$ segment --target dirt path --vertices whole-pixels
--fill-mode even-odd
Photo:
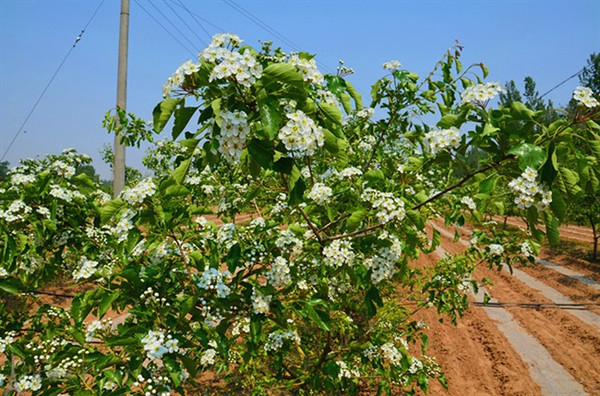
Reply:
[[[529,374],[527,366],[505,336],[490,319],[482,307],[471,306],[455,326],[448,322],[439,323],[437,313],[432,309],[418,312],[415,318],[429,324],[428,336],[430,340],[428,354],[435,357],[445,373],[450,387],[447,391],[437,382],[432,382],[429,394],[458,396],[473,395],[513,395],[517,396],[542,395],[541,389]],[[430,266],[438,259],[433,255],[419,257],[419,265]]]
[[[538,309],[529,309],[514,307],[506,308],[525,331],[535,337],[550,354],[555,361],[559,363],[591,394],[600,394],[600,334],[598,327],[583,322],[575,317],[571,311],[544,308]],[[536,290],[507,273],[494,270],[482,266],[476,270],[476,278],[486,277],[494,281],[494,286],[489,289],[491,295],[500,301],[508,303],[525,302],[534,302],[551,303],[552,301]],[[463,249],[466,242],[458,243],[453,243],[447,234],[442,234],[442,246],[453,253],[459,252]]]

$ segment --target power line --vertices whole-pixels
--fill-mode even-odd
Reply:
[[[196,37],[204,46],[205,46],[209,45],[200,37],[198,35],[188,24],[166,0],[163,0],[163,1],[179,19]]]
[[[185,40],[198,52],[200,51],[192,41],[188,39],[188,37],[164,14],[151,0],[147,0],[159,13]]]
[[[265,22],[261,20],[257,17],[245,9],[240,5],[233,2],[233,0],[222,0],[229,6],[246,17],[269,33],[274,35],[290,46],[294,50],[300,52],[301,48],[296,44],[281,34],[271,27]],[[319,65],[330,74],[335,74],[335,72],[329,67],[318,60],[316,61]]]
[[[4,153],[0,161],[4,160],[6,156],[29,119],[35,110],[57,75],[76,46],[81,39],[86,30],[98,12],[100,8],[104,2],[104,0],[102,0],[84,27],[81,32],[76,38],[72,46],[67,53],[50,79],[46,86],[30,111],[27,115],[21,126],[16,133]]]
[[[540,96],[540,98],[542,98],[551,92],[565,83],[571,79],[577,76],[583,72],[585,68],[582,68],[581,70],[567,78],[549,90]]]
[[[169,29],[168,29],[157,19],[137,0],[135,0],[136,4],[162,28],[177,42],[187,51],[194,56],[195,56],[194,51],[191,50],[174,35],[173,35]]]
[[[209,33],[199,21],[198,19],[200,19],[206,23],[219,31],[223,32],[226,31],[226,30],[216,25],[208,20],[209,19],[204,18],[188,9],[182,2],[181,0],[178,0],[179,4],[176,4],[180,7],[184,8],[196,22],[200,27],[207,35],[208,37],[212,39],[212,34]]]

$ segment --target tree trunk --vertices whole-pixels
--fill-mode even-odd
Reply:
[[[592,261],[596,262],[597,260],[598,243],[600,236],[598,233],[593,217],[591,215],[587,218],[589,218],[591,226],[593,233],[593,238],[594,242],[593,247]]]

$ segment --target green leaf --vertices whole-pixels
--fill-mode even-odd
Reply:
[[[375,316],[377,312],[377,306],[382,307],[383,305],[383,301],[380,295],[379,291],[375,286],[371,286],[371,287],[367,292],[365,296],[364,302],[367,309],[367,314],[371,317]]]
[[[346,226],[348,231],[352,231],[357,229],[359,227],[366,216],[367,212],[365,210],[361,209],[353,212],[350,216],[346,221]]]
[[[296,67],[288,63],[272,63],[263,70],[261,79],[267,84],[275,82],[286,83],[294,85],[303,85],[303,79],[297,70]]]
[[[562,222],[564,222],[567,211],[567,207],[565,201],[560,193],[557,189],[552,189],[552,202],[550,203],[550,207],[558,219]]]
[[[334,154],[338,152],[339,150],[337,137],[330,131],[326,129],[324,129],[324,145],[325,149]]]
[[[192,162],[193,157],[190,157],[180,163],[177,168],[173,171],[172,177],[175,181],[178,184],[182,184],[188,172]]]
[[[557,219],[551,216],[549,217],[551,218],[545,220],[546,228],[546,234],[548,238],[549,243],[553,246],[559,243],[559,238],[558,225],[559,223]]]
[[[17,294],[25,290],[25,287],[19,278],[6,278],[4,279],[0,279],[0,289],[1,289],[11,294]]]
[[[533,118],[534,112],[530,109],[526,107],[523,103],[515,101],[511,103],[511,113],[513,117],[519,120],[532,120]]]
[[[452,127],[456,127],[460,126],[459,123],[459,118],[457,115],[451,114],[445,114],[440,120],[437,124],[438,127],[446,129]]]
[[[292,189],[289,194],[289,198],[288,203],[289,205],[294,206],[302,202],[303,202],[303,195],[306,189],[306,185],[302,178],[299,178],[295,183],[293,188]]]
[[[173,140],[177,139],[181,133],[185,128],[193,115],[199,107],[191,107],[179,106],[175,111],[175,118],[174,125],[172,129],[172,136]]]
[[[341,102],[345,112],[348,114],[350,114],[352,110],[351,101],[351,96],[346,93],[341,93],[340,96]]]
[[[308,301],[305,306],[304,310],[308,315],[308,317],[314,321],[320,328],[326,331],[330,330],[329,324],[330,320],[326,320],[330,317],[326,312],[322,310],[318,310],[313,307],[312,301]]]
[[[121,208],[125,206],[125,202],[120,199],[115,199],[110,201],[102,207],[99,210],[101,217],[102,222],[106,222],[114,216]]]
[[[519,159],[519,166],[521,170],[525,170],[527,167],[531,167],[536,170],[543,164],[544,164],[547,158],[547,154],[541,147],[526,143],[522,143],[508,151],[509,155],[510,154],[516,155]]]
[[[111,306],[113,302],[117,300],[120,296],[121,295],[119,291],[112,291],[112,292],[105,294],[101,300],[98,306],[99,311],[98,312],[98,317],[101,319]]]
[[[483,73],[483,77],[485,80],[489,74],[489,69],[482,63],[479,64],[479,65]]]
[[[153,125],[154,131],[158,133],[162,131],[168,122],[176,107],[183,99],[177,98],[168,98],[157,104],[153,111]]]
[[[342,123],[341,122],[343,117],[341,110],[337,107],[333,105],[327,104],[329,103],[319,103],[318,105],[319,107],[322,111],[325,116],[331,121],[338,125]]]
[[[551,186],[556,177],[558,173],[558,161],[557,156],[555,150],[555,146],[553,141],[548,148],[547,153],[547,158],[544,164],[541,169],[540,176],[541,174],[541,180],[550,186]]]
[[[273,164],[274,150],[270,142],[253,138],[248,143],[248,152],[253,159],[260,165],[265,169],[273,169]]]
[[[582,190],[578,185],[579,177],[577,173],[567,168],[563,167],[559,167],[559,174],[558,176],[564,184],[566,190],[561,192],[567,193],[572,196],[576,195]]]
[[[361,96],[350,82],[346,81],[346,87],[347,91],[355,102],[355,109],[358,110],[363,108],[363,105]]]
[[[275,161],[273,165],[273,170],[274,170],[281,173],[287,174],[291,174],[294,165],[294,161],[293,158],[286,157],[282,157]]]
[[[277,99],[273,97],[267,97],[264,99],[259,101],[258,104],[259,113],[260,115],[262,124],[265,131],[269,135],[269,139],[272,140],[274,139],[275,135],[279,129],[279,125],[283,117],[279,110],[279,103]]]

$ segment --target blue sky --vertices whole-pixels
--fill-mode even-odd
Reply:
[[[484,62],[490,69],[489,81],[505,82],[514,79],[522,89],[522,79],[530,74],[537,81],[539,91],[544,92],[582,68],[592,52],[600,52],[600,1],[292,1],[233,1],[262,21],[271,29],[302,50],[316,54],[321,70],[334,71],[340,58],[357,72],[348,78],[364,94],[370,93],[370,84],[383,75],[382,62],[399,59],[406,69],[425,75],[457,38],[464,47],[462,63]],[[115,106],[120,1],[105,0],[80,41],[70,55],[5,158],[14,167],[19,159],[60,152],[63,148],[72,147],[93,157],[95,166],[103,178],[111,178],[109,167],[101,162],[99,152],[104,143],[112,144],[112,137],[101,128],[104,113]],[[287,51],[295,49],[223,1],[177,0],[131,0],[129,71],[127,110],[149,120],[153,107],[161,98],[161,85],[183,61],[194,58],[210,39],[198,22],[211,34],[223,31],[237,33],[250,45],[259,46],[258,40],[272,41]],[[3,153],[82,29],[100,4],[100,0],[58,1],[0,0],[0,157]],[[547,96],[557,104],[565,104],[579,81],[574,78]],[[127,164],[140,169],[144,149],[127,148]],[[150,17],[143,8],[179,39],[183,46]],[[195,15],[195,19],[182,7],[182,3]],[[183,37],[169,22],[176,25]],[[164,19],[156,7],[169,19]]]

